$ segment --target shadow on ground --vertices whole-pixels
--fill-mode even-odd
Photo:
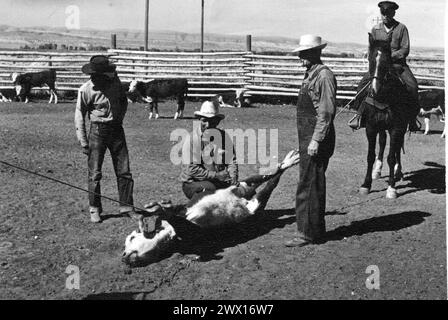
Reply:
[[[201,261],[219,260],[223,257],[219,255],[225,248],[234,247],[238,245],[260,237],[268,233],[274,229],[281,228],[296,222],[295,213],[294,209],[283,209],[281,210],[267,210],[238,224],[204,231],[195,225],[183,219],[176,224],[175,228],[176,232],[182,240],[177,242],[175,246],[175,251],[171,251],[169,255],[174,253],[189,254],[194,254],[198,255]]]
[[[240,224],[237,228],[222,230],[217,234],[214,232],[209,232],[201,235],[201,241],[205,241],[192,243],[193,238],[181,240],[177,242],[176,249],[160,259],[164,259],[176,252],[187,254],[195,253],[200,255],[202,261],[213,259],[217,254],[227,247],[234,246],[239,243],[242,243],[262,235],[277,227],[282,227],[286,225],[295,222],[294,209],[287,210],[269,210],[263,215]],[[374,232],[395,231],[423,223],[431,214],[419,211],[411,211],[386,216],[376,217],[354,222],[347,226],[343,226],[327,232],[326,238],[324,242],[341,240],[349,237],[362,235]],[[145,292],[117,292],[96,294],[85,297],[86,300],[144,300],[146,296],[152,293],[152,291]],[[278,218],[286,215],[292,215],[294,216],[281,219]],[[194,237],[196,242],[200,239]],[[207,242],[207,236],[210,242]]]
[[[427,168],[407,173],[404,178],[404,181],[408,183],[399,187],[400,188],[412,188],[404,192],[400,194],[403,195],[419,191],[426,190],[432,193],[439,194],[445,194],[446,190],[445,181],[445,166],[437,163],[430,162],[423,163]]]
[[[390,215],[371,218],[353,222],[347,226],[342,226],[327,232],[325,242],[341,240],[349,237],[362,235],[375,232],[396,231],[416,225],[423,223],[426,217],[432,216],[428,213],[419,211],[409,211]]]

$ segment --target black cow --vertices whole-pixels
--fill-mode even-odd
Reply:
[[[38,72],[31,72],[22,74],[14,73],[11,75],[13,83],[16,88],[16,93],[21,102],[23,97],[25,98],[25,103],[28,103],[28,98],[32,88],[35,87],[41,87],[46,84],[49,88],[50,98],[49,103],[53,102],[53,97],[55,98],[54,102],[56,105],[58,100],[55,88],[56,72],[53,68],[49,70],[45,70]]]
[[[135,80],[130,83],[128,92],[133,93],[137,92],[141,96],[144,101],[149,103],[150,110],[149,115],[149,119],[151,119],[153,115],[153,109],[155,109],[155,118],[159,118],[158,107],[158,102],[159,98],[165,98],[173,96],[177,97],[177,110],[175,114],[174,119],[182,118],[185,104],[185,100],[188,90],[188,83],[187,79],[179,78],[174,78],[172,79],[155,79],[147,82],[137,81]]]

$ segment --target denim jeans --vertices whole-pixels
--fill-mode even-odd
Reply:
[[[308,241],[313,242],[319,241],[323,239],[326,231],[325,224],[326,194],[326,178],[325,174],[331,157],[334,151],[335,143],[335,133],[334,126],[332,123],[327,136],[319,145],[317,156],[309,156],[307,152],[308,140],[304,143],[306,133],[300,132],[308,130],[299,126],[299,140],[303,142],[300,149],[299,180],[296,195],[296,213],[298,232],[299,237]],[[308,135],[312,134],[311,130]]]
[[[114,169],[117,180],[118,190],[120,205],[120,211],[131,211],[133,204],[133,190],[134,182],[130,173],[129,158],[123,127],[119,124],[113,124],[91,123],[89,135],[88,173],[88,190],[96,194],[89,193],[89,206],[96,207],[102,210],[101,199],[100,195],[101,193],[100,181],[102,177],[102,167],[106,150],[109,149],[112,159]]]

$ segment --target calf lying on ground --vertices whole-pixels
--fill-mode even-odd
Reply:
[[[288,153],[274,174],[265,176],[257,175],[240,182],[239,186],[232,186],[225,189],[221,189],[212,194],[207,195],[187,209],[184,205],[174,206],[168,203],[155,203],[145,206],[152,216],[140,220],[138,230],[133,232],[126,238],[124,251],[122,257],[123,262],[130,266],[137,266],[156,261],[160,256],[177,237],[177,229],[185,228],[186,224],[190,232],[184,232],[186,236],[195,236],[201,229],[214,228],[240,222],[264,209],[283,172],[299,162],[299,154],[295,150]],[[261,190],[255,191],[259,186],[266,182],[266,184]]]
[[[425,129],[424,133],[425,135],[429,133],[429,124],[431,115],[436,115],[440,121],[445,122],[445,115],[444,117],[445,110],[445,98],[443,89],[433,89],[419,92],[419,104],[421,108],[420,111],[419,116],[424,117]],[[441,136],[444,137],[445,135],[445,129]]]
[[[13,84],[16,88],[16,93],[21,102],[23,97],[25,98],[25,103],[28,103],[29,99],[29,95],[33,87],[41,87],[46,84],[49,88],[50,96],[49,104],[53,101],[53,96],[56,105],[58,101],[55,86],[56,76],[56,72],[53,68],[49,70],[45,70],[38,72],[31,72],[22,74],[14,73],[11,75]]]
[[[149,103],[149,119],[152,119],[154,109],[156,120],[159,116],[158,107],[159,98],[167,98],[173,96],[177,97],[177,110],[173,119],[182,118],[183,116],[183,112],[185,104],[185,98],[188,92],[188,83],[187,79],[177,78],[171,79],[154,79],[147,82],[137,81],[135,80],[130,83],[128,92],[133,93],[137,92],[142,98],[144,101]]]
[[[219,94],[212,98],[212,100],[216,100],[220,105],[220,107],[235,107],[239,108],[243,107],[250,107],[250,95],[247,95],[246,92],[248,90],[242,89],[238,89],[233,93],[225,93]]]

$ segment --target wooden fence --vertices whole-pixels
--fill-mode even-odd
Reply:
[[[226,52],[204,53],[131,51],[111,49],[106,53],[117,66],[117,70],[122,81],[127,82],[133,80],[145,80],[161,78],[187,78],[190,84],[189,97],[208,97],[219,93],[230,92],[244,87],[249,95],[268,96],[296,96],[304,75],[304,68],[300,66],[297,56],[281,55],[260,55],[249,52]],[[76,53],[14,51],[0,51],[0,88],[13,88],[10,76],[12,72],[34,71],[51,68],[58,70],[56,88],[60,90],[77,90],[89,77],[81,73],[81,66],[87,62],[90,56],[103,53],[88,52]],[[323,62],[331,68],[335,74],[338,82],[338,99],[349,99],[353,97],[358,83],[362,76],[367,71],[368,65],[366,59],[346,58],[323,58]],[[408,62],[419,83],[420,89],[444,88],[444,59],[409,57]]]

